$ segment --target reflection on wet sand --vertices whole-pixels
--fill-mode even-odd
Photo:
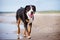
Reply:
[[[17,36],[17,33],[16,34],[15,29],[17,31],[17,26],[15,16],[13,16],[6,14],[5,15],[3,14],[1,15],[0,16],[0,39],[21,39],[23,38],[21,35]],[[23,25],[20,25],[22,30],[23,29],[24,29]],[[18,37],[18,38],[17,38],[17,37]]]

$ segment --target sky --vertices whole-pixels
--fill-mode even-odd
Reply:
[[[35,5],[36,6],[36,10],[39,11],[43,11],[56,10],[60,10],[60,0],[0,0],[0,12],[1,12],[5,11],[3,12],[7,11],[5,12],[9,11],[7,12],[14,11],[14,12],[18,10],[16,9],[19,9],[21,7],[25,7],[27,5]]]

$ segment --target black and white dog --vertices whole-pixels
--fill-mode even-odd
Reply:
[[[25,30],[24,31],[24,35],[25,37],[28,36],[26,37],[31,38],[30,33],[31,35],[31,31],[32,23],[34,19],[34,14],[36,11],[36,7],[33,5],[28,5],[24,8],[21,7],[21,8],[17,10],[16,14],[16,18],[18,26],[17,25],[18,29],[18,34],[20,34],[20,29],[19,25],[22,19],[22,22],[23,20]]]

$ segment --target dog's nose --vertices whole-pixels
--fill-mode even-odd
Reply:
[[[34,12],[31,12],[31,16],[33,13]]]

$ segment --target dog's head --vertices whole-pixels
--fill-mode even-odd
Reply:
[[[28,19],[33,18],[36,11],[36,7],[33,5],[27,5],[25,8],[25,12],[28,17]]]

